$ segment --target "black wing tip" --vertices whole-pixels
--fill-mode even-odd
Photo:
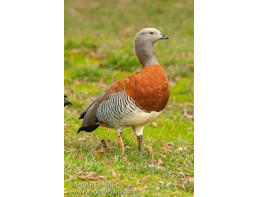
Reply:
[[[72,103],[66,99],[67,97],[67,95],[64,95],[64,107],[70,105],[72,105]]]
[[[77,134],[81,132],[82,131],[91,132],[98,128],[100,126],[98,125],[90,125],[86,127],[80,127],[77,132]]]
[[[72,105],[72,103],[66,100],[64,103],[64,106]]]
[[[77,132],[77,134],[84,130],[84,127],[80,127]]]

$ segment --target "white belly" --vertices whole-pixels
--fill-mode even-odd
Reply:
[[[161,114],[161,112],[157,112],[153,111],[149,113],[143,111],[139,111],[137,112],[133,115],[124,119],[123,120],[124,124],[128,126],[135,126],[144,125],[150,122],[156,118]]]

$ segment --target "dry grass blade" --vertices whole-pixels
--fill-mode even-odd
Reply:
[[[164,152],[168,152],[171,151],[172,147],[173,146],[169,143],[165,143],[164,142],[163,147]]]
[[[152,146],[145,146],[145,150],[146,148],[148,152],[153,153],[153,151]]]
[[[117,176],[116,172],[113,170],[112,169],[111,173],[114,178],[118,177]]]
[[[157,158],[159,159],[155,160],[154,164],[159,166],[163,164],[162,158]]]
[[[103,154],[108,153],[110,153],[113,148],[109,146],[107,142],[110,142],[108,141],[110,140],[106,141],[103,139],[102,138],[101,142],[104,148],[103,148],[97,153],[96,158],[100,158]]]
[[[194,120],[194,115],[193,114],[189,114],[187,108],[189,106],[191,106],[193,109],[193,104],[191,103],[185,103],[184,106],[185,106],[184,111],[183,111],[186,118],[190,120]]]
[[[85,172],[87,173],[82,173],[78,174],[78,178],[80,178],[82,180],[102,180],[106,178],[105,176],[102,176],[95,172]]]

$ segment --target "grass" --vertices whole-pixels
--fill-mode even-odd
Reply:
[[[103,190],[117,190],[138,191],[131,196],[193,196],[194,158],[194,136],[192,115],[194,98],[193,77],[194,68],[193,49],[193,1],[189,0],[167,1],[153,1],[149,0],[123,1],[116,0],[107,1],[103,0],[97,1],[65,0],[65,32],[64,55],[65,59],[64,90],[73,106],[64,108],[64,146],[65,176],[64,180],[65,196],[75,196],[72,192],[86,192],[77,196],[96,196],[95,192]],[[170,81],[170,89],[171,93],[167,107],[159,118],[145,127],[143,145],[145,146],[142,159],[138,157],[137,142],[136,138],[130,127],[124,129],[123,135],[126,146],[127,161],[123,162],[120,157],[120,151],[114,130],[105,128],[99,128],[91,133],[75,134],[81,123],[78,119],[80,113],[111,83],[121,78],[129,75],[141,69],[137,59],[134,54],[132,41],[136,32],[145,27],[155,27],[171,37],[171,40],[161,41],[155,44],[155,49],[157,58],[164,68]],[[96,158],[97,153],[102,149],[101,139],[110,140],[109,145],[113,148],[111,152]],[[115,194],[107,193],[102,196],[114,196]],[[90,171],[96,173],[91,175]]]

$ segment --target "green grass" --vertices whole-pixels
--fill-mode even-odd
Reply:
[[[65,196],[72,196],[71,192],[80,189],[76,184],[86,184],[83,189],[97,191],[108,189],[119,190],[136,190],[138,193],[131,196],[193,196],[194,158],[194,142],[193,119],[188,115],[193,115],[194,90],[193,75],[194,70],[193,47],[193,0],[165,1],[140,0],[132,1],[106,0],[95,1],[65,0],[65,32],[64,55],[65,59],[64,90],[73,106],[65,108],[64,115],[65,127],[64,131],[65,191]],[[159,118],[145,127],[143,143],[144,146],[152,147],[152,152],[144,148],[142,160],[138,157],[137,142],[136,137],[130,128],[126,128],[123,132],[124,141],[127,147],[126,152],[128,160],[123,162],[120,157],[120,152],[114,129],[100,128],[91,133],[75,134],[81,123],[78,119],[80,112],[86,108],[109,84],[121,78],[129,75],[141,69],[133,50],[133,40],[135,33],[145,27],[155,27],[171,37],[171,40],[161,41],[155,44],[156,57],[163,66],[170,81],[170,89],[171,93],[167,107]],[[110,154],[104,154],[99,159],[95,157],[102,148],[101,139],[110,140],[109,145],[113,148]],[[88,172],[95,172],[104,178],[90,181],[82,179],[81,175]],[[108,183],[113,184],[112,188],[102,186],[93,188],[88,185],[98,183]],[[85,194],[78,194],[75,196],[88,196]],[[110,193],[105,196],[115,196]],[[96,196],[94,193],[89,196]]]

